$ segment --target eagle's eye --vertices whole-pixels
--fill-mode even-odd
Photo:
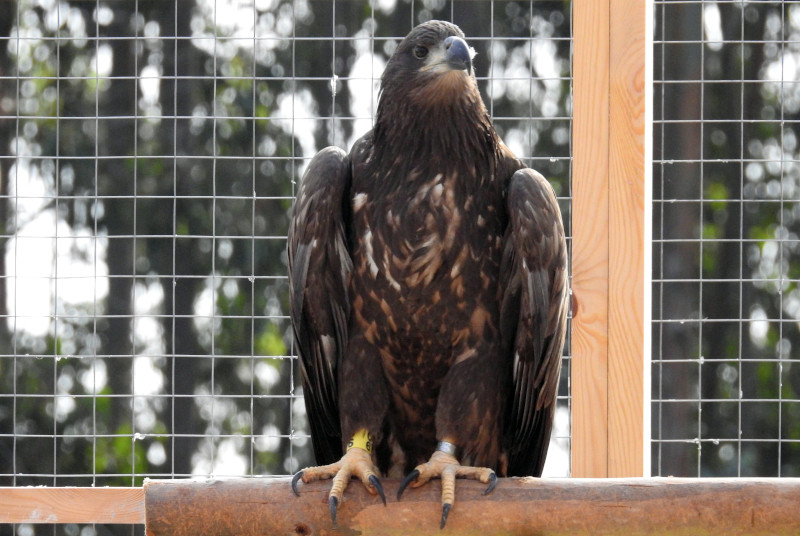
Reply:
[[[415,46],[413,52],[416,58],[421,59],[423,59],[428,54],[428,50],[425,46],[417,45],[419,46]]]

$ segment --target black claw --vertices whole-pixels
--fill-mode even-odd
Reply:
[[[440,526],[440,530],[444,528],[445,527],[448,516],[449,513],[452,506],[452,504],[448,503],[444,503],[443,506],[442,510],[442,514]]]
[[[405,477],[400,486],[397,493],[397,500],[399,501],[405,489],[410,483],[418,478],[420,473],[417,469],[415,469]]]
[[[298,498],[300,495],[297,489],[297,483],[299,479],[303,477],[303,471],[301,470],[296,473],[293,477],[291,482],[291,486],[293,491]]]
[[[368,479],[370,483],[377,491],[383,502],[384,506],[386,506],[386,498],[381,484],[378,478],[374,475],[370,475]]]
[[[491,473],[489,479],[490,479],[489,484],[489,485],[486,490],[482,493],[482,495],[486,495],[490,493],[496,487],[498,480],[496,475],[493,471],[493,473]]]
[[[336,522],[338,500],[336,496],[330,496],[329,499],[329,508],[331,516],[332,522],[335,526]]]

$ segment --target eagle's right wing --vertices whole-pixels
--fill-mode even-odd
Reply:
[[[301,367],[305,402],[317,464],[330,464],[342,457],[342,447],[338,401],[337,370],[347,345],[350,304],[347,285],[352,262],[345,235],[345,220],[348,209],[351,174],[350,157],[338,147],[327,147],[314,156],[302,178],[292,214],[288,238],[288,248],[291,319]]]

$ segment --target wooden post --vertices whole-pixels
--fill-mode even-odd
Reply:
[[[649,134],[649,20],[652,2],[639,0],[576,0],[573,5],[573,242],[572,257],[574,304],[572,331],[572,475],[578,477],[649,476],[649,380],[650,256],[648,242],[650,237]]]
[[[651,177],[651,98],[652,76],[649,72],[649,55],[652,48],[652,33],[647,30],[652,20],[651,1],[633,0],[611,0],[610,28],[609,179],[609,342],[608,477],[650,476],[650,400],[651,236],[651,210],[652,200]]]
[[[572,404],[571,473],[577,477],[607,477],[608,441],[608,297],[609,255],[606,231],[609,222],[608,207],[609,84],[608,79],[609,51],[609,0],[576,0],[573,4],[573,132],[572,278],[573,300],[571,388]]]

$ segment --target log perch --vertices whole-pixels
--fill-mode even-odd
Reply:
[[[556,479],[504,478],[490,495],[482,496],[485,485],[460,479],[457,483],[456,502],[444,530],[439,531],[441,485],[436,480],[418,489],[407,489],[401,501],[395,500],[398,480],[382,480],[388,498],[386,507],[357,481],[351,483],[339,508],[336,527],[330,520],[327,499],[330,481],[299,485],[300,498],[292,493],[288,478],[254,478],[246,479],[188,481],[149,481],[145,485],[146,534],[152,536],[299,534],[303,535],[350,534],[392,535],[397,534],[617,535],[652,534],[688,535],[759,535],[800,534],[800,479]]]

